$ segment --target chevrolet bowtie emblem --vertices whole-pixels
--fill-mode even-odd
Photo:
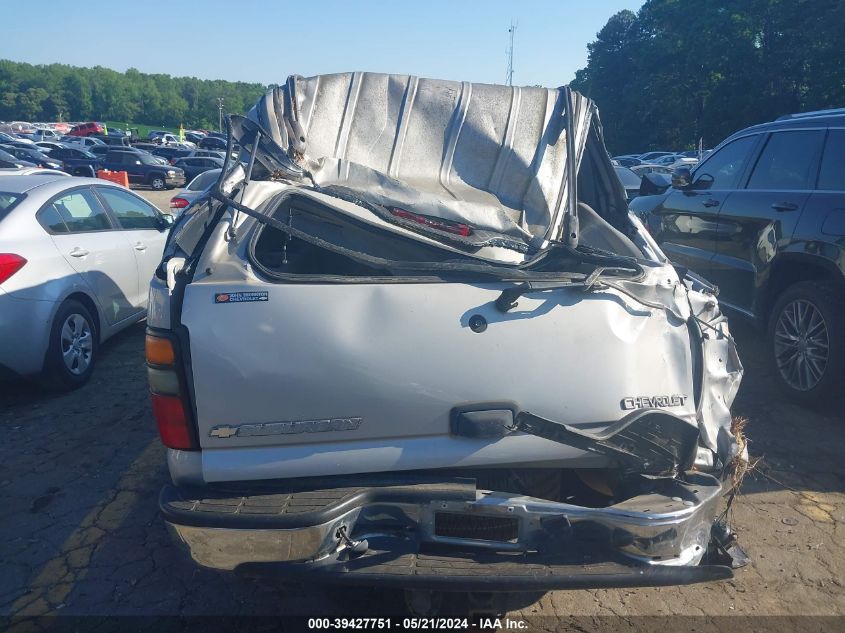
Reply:
[[[211,429],[209,434],[211,437],[228,438],[237,435],[238,429],[234,427],[228,426],[222,426]]]

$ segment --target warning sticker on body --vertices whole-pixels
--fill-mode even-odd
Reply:
[[[252,291],[248,292],[214,293],[214,304],[227,303],[260,302],[265,302],[269,299],[267,291]]]

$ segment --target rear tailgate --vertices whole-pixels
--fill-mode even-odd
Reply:
[[[507,284],[430,283],[300,284],[266,283],[254,279],[231,283],[200,281],[186,287],[181,320],[190,332],[192,365],[204,475],[208,481],[476,465],[522,464],[581,458],[591,464],[601,457],[521,433],[487,440],[450,435],[450,413],[455,406],[477,403],[512,403],[514,408],[595,432],[626,414],[624,399],[639,396],[687,395],[671,411],[694,422],[690,349],[687,325],[658,309],[650,309],[613,290],[586,293],[580,288],[567,288],[522,296],[517,308],[502,314],[493,304]]]

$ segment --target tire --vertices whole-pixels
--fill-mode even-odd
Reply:
[[[90,312],[83,304],[75,300],[67,300],[61,305],[54,318],[51,329],[44,375],[48,386],[64,391],[76,389],[87,383],[93,372],[98,353],[98,334],[95,321]]]
[[[161,191],[166,189],[166,182],[165,177],[159,174],[155,174],[150,177],[150,185],[153,189],[157,191]]]
[[[841,283],[821,281],[806,281],[791,285],[778,296],[770,316],[768,331],[768,345],[770,361],[777,377],[788,396],[800,402],[811,404],[824,404],[840,391],[841,381],[845,374],[845,287]]]

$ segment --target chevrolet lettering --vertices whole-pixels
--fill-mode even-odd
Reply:
[[[683,407],[689,396],[677,394],[675,395],[651,396],[643,396],[627,397],[623,398],[621,405],[623,410],[629,410],[645,408],[664,408]]]

